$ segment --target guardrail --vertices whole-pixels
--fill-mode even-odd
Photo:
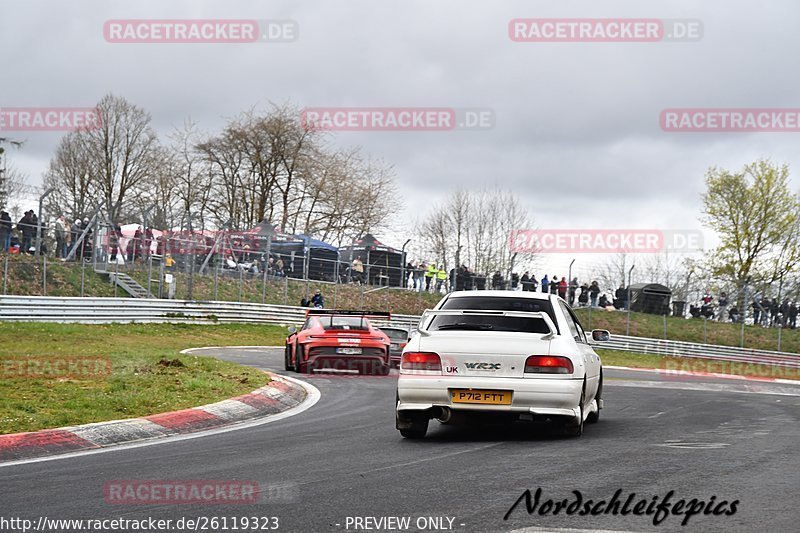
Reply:
[[[25,321],[104,324],[111,323],[176,323],[180,322],[209,324],[220,323],[258,323],[291,326],[297,326],[303,323],[307,309],[302,307],[238,302],[116,298],[45,297],[38,296],[0,296],[0,321]],[[800,369],[800,356],[792,353],[616,335],[612,335],[612,339],[597,347],[640,353],[695,358],[705,358],[730,361],[777,364]],[[420,316],[393,314],[390,323],[411,329],[416,326]],[[386,321],[375,320],[376,325],[389,325]]]

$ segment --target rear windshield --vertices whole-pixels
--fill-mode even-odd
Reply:
[[[338,316],[327,316],[325,317],[318,317],[318,319],[325,330],[369,330],[369,325],[367,319],[360,317]]]
[[[390,339],[395,340],[407,340],[408,336],[408,332],[403,330],[381,329]]]
[[[508,297],[476,296],[467,296],[463,297],[450,297],[443,304],[441,310],[490,310],[511,311],[534,312],[544,312],[549,315],[557,330],[558,330],[558,325],[553,308],[549,300],[545,299],[518,298]],[[542,321],[543,333],[547,333],[549,331]],[[478,317],[481,319],[486,319],[489,317]]]
[[[437,315],[432,318],[427,328],[431,331],[459,330],[480,331],[493,331],[516,332],[548,334],[549,330],[545,321],[540,318],[497,316],[453,315]]]

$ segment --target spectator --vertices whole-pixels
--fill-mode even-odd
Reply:
[[[415,267],[410,260],[405,267],[405,274],[407,277],[407,279],[403,280],[406,288],[415,289],[415,278],[414,273]]]
[[[308,300],[307,296],[303,296],[301,299],[300,304],[301,307],[309,307],[310,305],[310,300]]]
[[[165,257],[165,265],[166,269],[171,270],[174,268],[176,262],[175,261],[170,252],[167,252],[166,256]]]
[[[789,326],[792,330],[796,328],[796,323],[798,312],[798,308],[796,302],[792,302],[789,308],[788,316],[789,318]]]
[[[8,252],[10,245],[11,237],[13,228],[13,224],[9,213],[4,210],[0,210],[0,243],[2,243],[2,251]]]
[[[739,318],[739,312],[736,306],[734,304],[728,312],[730,321],[736,323],[734,322],[738,322]]]
[[[491,283],[492,281],[492,288],[496,290],[500,290],[502,289],[503,281],[502,276],[499,270],[497,270],[492,276]]]
[[[66,251],[68,236],[68,227],[64,216],[62,215],[55,220],[53,228],[53,235],[56,243],[55,246],[55,258],[66,258]]]
[[[592,281],[591,286],[590,284],[589,290],[591,302],[591,307],[596,307],[598,300],[598,296],[600,292],[600,288],[597,281]]]
[[[435,265],[432,263],[427,266],[425,273],[425,291],[430,292],[433,283],[437,275],[438,270]]]
[[[557,294],[558,290],[558,279],[556,275],[553,275],[550,279],[549,289],[551,294]]]
[[[360,256],[358,256],[352,261],[351,268],[351,276],[353,281],[360,284],[364,283],[363,275],[364,273],[364,268],[363,263]]]
[[[82,232],[83,230],[82,225],[82,221],[77,218],[70,228],[70,251],[69,253],[74,255],[74,258],[76,258],[80,255],[80,251],[76,248]]]
[[[589,301],[589,289],[588,285],[584,282],[580,287],[580,293],[578,297],[578,301],[580,306],[587,306]]]
[[[18,221],[17,226],[18,231],[21,233],[21,248],[23,252],[28,252],[32,244],[33,233],[35,230],[32,217],[33,211],[31,210],[25,212],[24,216]]]
[[[520,278],[518,273],[516,272],[512,272],[511,277],[511,290],[517,290],[519,283]]]
[[[569,285],[569,289],[568,294],[569,298],[568,301],[570,306],[573,306],[575,302],[576,294],[579,285],[577,277],[574,277],[571,281]]]
[[[530,276],[528,271],[525,271],[520,279],[521,287],[523,291],[529,291],[530,289]]]
[[[790,308],[790,304],[788,300],[789,299],[785,299],[783,303],[781,304],[780,309],[780,326],[785,328],[788,324]]]
[[[544,275],[541,280],[541,288],[543,293],[547,293],[548,291],[549,281],[547,275]]]
[[[116,223],[114,223],[113,227],[110,228],[109,233],[110,262],[115,263],[117,262],[117,257],[119,250],[120,239],[122,235],[122,231],[120,225]]]
[[[721,292],[718,301],[718,308],[717,321],[724,321],[724,315],[727,309],[728,303],[728,298],[726,292]]]
[[[437,269],[436,276],[436,291],[441,292],[447,278],[447,274],[442,265]]]
[[[616,290],[614,296],[615,296],[614,307],[618,309],[627,309],[627,290],[622,282]]]
[[[84,238],[82,242],[82,257],[86,259],[91,259],[92,255],[93,247],[93,232],[91,227],[89,227],[89,220],[86,216],[83,221],[82,227],[84,228]]]
[[[413,272],[414,280],[414,289],[421,292],[422,291],[424,282],[423,281],[425,271],[427,267],[424,263],[418,263],[416,267]]]
[[[310,306],[317,308],[324,308],[324,299],[319,290],[316,290],[310,301]]]
[[[756,294],[751,305],[753,312],[753,324],[757,326],[760,322],[761,308],[761,298],[760,294]]]
[[[562,277],[558,284],[557,288],[558,294],[562,299],[566,299],[568,284],[565,277]]]
[[[274,270],[276,275],[284,276],[284,263],[280,257],[280,255],[275,262],[274,265]]]
[[[602,308],[613,307],[606,294],[602,294],[599,300],[598,306]]]

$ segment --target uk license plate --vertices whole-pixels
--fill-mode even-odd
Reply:
[[[451,389],[451,402],[456,403],[482,404],[499,405],[511,405],[512,401],[512,391],[469,389]]]
[[[358,355],[362,354],[362,348],[358,347],[340,347],[336,349],[336,354],[347,355]]]

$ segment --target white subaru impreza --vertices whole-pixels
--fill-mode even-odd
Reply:
[[[405,438],[421,438],[425,436],[430,418],[447,424],[454,418],[482,417],[492,419],[525,420],[548,419],[562,425],[566,434],[576,436],[582,435],[584,423],[597,423],[602,406],[602,362],[589,343],[608,340],[609,332],[595,329],[589,338],[568,304],[556,295],[514,291],[465,291],[447,294],[433,310],[426,311],[402,354],[397,392],[396,427]]]

